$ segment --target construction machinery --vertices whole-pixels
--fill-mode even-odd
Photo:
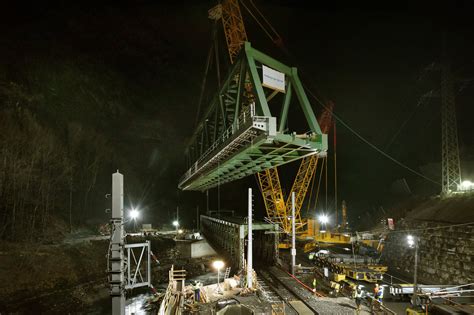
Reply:
[[[345,236],[337,233],[319,233],[319,224],[316,220],[303,218],[300,212],[311,182],[316,172],[319,163],[323,168],[326,163],[325,152],[316,155],[311,155],[303,158],[290,191],[295,193],[295,218],[296,232],[301,239],[325,242],[347,243],[349,239]],[[258,182],[266,209],[268,220],[281,226],[283,232],[287,235],[291,233],[291,222],[290,211],[291,207],[290,194],[285,198],[276,166],[257,173]],[[222,21],[230,62],[233,63],[247,38],[247,35],[238,0],[226,0],[209,10],[209,18]],[[271,38],[275,42],[281,44],[281,39],[276,31],[255,6],[256,13],[251,12],[248,5],[241,1],[244,7]],[[328,101],[318,120],[322,133],[327,134],[333,125],[332,112],[335,104]],[[285,248],[289,247],[289,242],[282,242],[279,246]],[[274,93],[268,97],[274,97]],[[260,20],[256,17],[258,13]]]
[[[347,208],[344,200],[342,204],[342,225],[336,227],[333,231],[320,229],[320,222],[314,218],[303,218],[301,211],[305,198],[316,173],[319,166],[323,175],[323,168],[327,166],[327,156],[326,151],[320,151],[316,154],[309,154],[302,158],[290,191],[295,193],[295,228],[298,239],[305,242],[305,252],[310,251],[322,244],[351,244],[351,238],[348,233]],[[254,4],[236,0],[225,0],[209,10],[209,18],[215,21],[221,20],[226,41],[230,61],[233,65],[248,38],[239,3],[245,8],[274,43],[282,46],[282,40],[276,31]],[[280,248],[290,248],[289,238],[284,237],[291,234],[292,227],[291,208],[291,194],[284,196],[277,167],[269,167],[257,173],[258,184],[263,198],[269,223],[276,223],[280,225],[283,237],[281,237]],[[332,114],[334,107],[333,102],[327,101],[318,119],[321,134],[327,135],[334,124]],[[245,97],[249,103],[256,99],[253,95],[252,82],[247,77],[241,78],[242,74],[237,73],[233,76],[235,81],[245,82],[243,86],[246,92]],[[377,241],[367,240],[362,240],[359,242],[371,246],[378,246]],[[275,97],[278,91],[276,90],[266,96],[268,101]],[[283,108],[287,108],[289,102],[285,96]],[[306,135],[295,135],[304,139]],[[249,9],[252,5],[255,13]],[[286,119],[286,113],[281,119]],[[280,124],[279,132],[283,130]],[[338,210],[336,201],[336,215]]]

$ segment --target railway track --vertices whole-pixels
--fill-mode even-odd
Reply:
[[[285,304],[285,314],[318,314],[318,312],[310,305],[305,302],[306,299],[299,294],[296,290],[293,290],[291,286],[283,281],[270,270],[261,270],[257,270],[257,282],[262,295],[270,304]]]

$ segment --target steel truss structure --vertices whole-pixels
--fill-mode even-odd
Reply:
[[[315,154],[325,154],[327,147],[327,135],[322,133],[312,108],[301,84],[296,68],[287,66],[280,62],[251,47],[246,41],[219,92],[216,94],[191,139],[186,152],[186,156],[189,169],[180,180],[179,188],[185,190],[197,190],[202,191],[272,168]],[[270,110],[274,96],[279,92],[271,90],[266,95],[262,81],[261,65],[269,67],[285,75],[285,93],[278,116]],[[305,121],[300,121],[298,127],[309,131],[299,135],[294,132],[286,132],[289,108],[298,102],[303,112]]]
[[[147,241],[143,243],[125,244],[125,248],[127,252],[127,273],[125,289],[131,289],[146,286],[151,287],[151,250],[150,241]]]
[[[441,65],[441,103],[442,142],[442,194],[447,195],[458,190],[458,187],[461,183],[461,176],[459,150],[458,141],[455,102],[453,83],[450,64],[446,58]]]

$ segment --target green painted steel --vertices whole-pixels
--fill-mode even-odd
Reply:
[[[236,267],[240,269],[244,267],[245,240],[248,234],[248,225],[243,218],[215,217],[200,215],[200,221],[201,231],[208,242],[214,249]],[[279,225],[275,224],[258,221],[253,221],[252,226],[252,231],[254,231],[254,252],[258,258],[272,266],[278,256],[279,230]]]
[[[179,188],[185,190],[204,190],[257,173],[266,169],[279,166],[313,154],[325,154],[327,147],[327,135],[322,134],[314,112],[301,84],[296,68],[287,66],[263,53],[256,50],[247,42],[218,92],[211,101],[206,112],[190,140],[186,154],[189,169],[180,180]],[[285,74],[285,94],[280,102],[274,101],[274,91],[262,85],[261,72],[262,64]],[[287,131],[288,116],[298,102],[305,119],[299,122],[298,127],[309,131],[298,135],[293,131]]]

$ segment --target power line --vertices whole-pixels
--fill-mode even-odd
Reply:
[[[311,96],[325,109],[329,111],[334,118],[351,132],[362,141],[368,145],[373,149],[393,162],[400,166],[432,183],[441,186],[441,183],[430,178],[413,169],[391,156],[387,153],[372,143],[352,128],[329,108],[302,82],[303,87],[309,94]],[[282,45],[281,50],[297,64],[296,59],[292,53],[285,47],[284,50]],[[305,76],[303,70],[302,72],[301,67],[298,67],[301,74]]]
[[[441,186],[442,184],[428,177],[413,169],[391,156],[387,153],[382,150],[365,138],[359,133],[348,125],[345,121],[328,108],[319,98],[315,96],[309,88],[304,84],[302,85],[308,93],[325,109],[329,111],[335,119],[362,141],[368,145],[373,149],[381,154],[390,160],[398,165],[419,176],[433,183]]]
[[[431,90],[420,97],[416,105],[412,110],[411,113],[410,113],[399,127],[398,129],[393,135],[384,149],[388,151],[391,146],[396,139],[399,135],[402,130],[414,115],[416,111],[424,102],[426,98],[431,98],[433,94],[434,90]]]

